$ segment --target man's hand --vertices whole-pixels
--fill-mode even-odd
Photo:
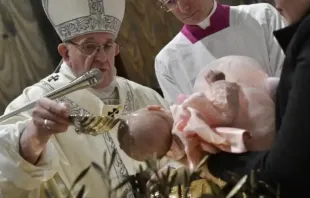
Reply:
[[[47,98],[43,98],[38,101],[33,110],[32,119],[29,123],[22,135],[20,139],[20,152],[24,159],[33,164],[37,162],[39,157],[44,149],[50,137],[54,134],[60,133],[66,131],[69,125],[69,119],[68,121],[69,112],[68,108],[64,104],[60,104],[54,101]]]

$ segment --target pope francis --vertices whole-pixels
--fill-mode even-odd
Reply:
[[[68,123],[68,117],[70,113],[83,111],[97,115],[109,115],[120,116],[152,104],[168,107],[166,102],[153,90],[125,79],[116,76],[116,70],[114,66],[114,58],[119,52],[118,45],[114,42],[120,28],[124,14],[125,6],[125,0],[42,0],[45,13],[63,42],[58,46],[58,50],[63,59],[59,72],[51,74],[37,83],[24,89],[23,93],[10,103],[6,109],[5,114],[17,109],[31,101],[39,100],[31,111],[23,112],[4,121],[0,124],[0,197],[21,198],[30,198],[45,197],[48,191],[52,197],[60,198],[70,196],[75,197],[77,192],[69,190],[77,176],[94,161],[103,167],[103,153],[106,152],[109,159],[116,148],[115,160],[111,170],[112,183],[114,186],[124,180],[127,175],[134,174],[139,164],[130,158],[120,149],[118,144],[116,127],[104,135],[94,136],[77,134],[74,127]],[[95,87],[74,92],[56,101],[42,97],[43,95],[68,83],[93,68],[98,68],[103,72],[104,80]],[[94,169],[90,170],[79,184],[77,190],[86,185],[86,197],[99,198],[108,197],[109,192],[107,184]],[[133,197],[130,185],[126,185],[121,192],[127,192],[127,197]],[[120,197],[116,193],[113,197]]]

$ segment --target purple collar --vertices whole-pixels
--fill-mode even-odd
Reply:
[[[184,35],[189,40],[193,43],[195,43],[208,36],[215,33],[220,31],[230,26],[230,7],[228,6],[217,3],[217,7],[214,13],[210,18],[210,26],[209,26],[205,29],[203,29],[197,25],[184,25],[181,31]]]

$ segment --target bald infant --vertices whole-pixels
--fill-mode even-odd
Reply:
[[[169,157],[175,160],[179,160],[185,156],[194,163],[197,163],[203,156],[205,152],[210,153],[215,153],[219,151],[223,151],[237,153],[262,150],[270,148],[274,138],[275,133],[274,118],[274,98],[277,85],[278,79],[268,77],[266,73],[262,71],[260,65],[254,60],[250,58],[241,56],[228,56],[216,60],[207,65],[199,74],[194,85],[194,93],[188,96],[184,95],[179,95],[179,104],[172,105],[169,111],[155,106],[149,108],[141,109],[125,117],[124,122],[120,125],[118,133],[118,139],[122,150],[132,158],[139,161],[143,161],[151,157],[161,158],[169,153]]]

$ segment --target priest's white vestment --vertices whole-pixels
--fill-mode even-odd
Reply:
[[[15,116],[1,123],[0,128],[0,189],[1,197],[18,198],[38,198],[44,197],[44,188],[53,194],[53,196],[58,198],[65,197],[74,180],[79,174],[94,161],[103,167],[103,154],[106,150],[108,159],[110,159],[113,149],[117,149],[115,160],[112,169],[111,177],[113,181],[114,186],[129,175],[134,174],[140,163],[129,158],[119,147],[117,139],[117,126],[113,128],[110,132],[103,135],[93,136],[76,133],[74,126],[70,126],[67,132],[55,135],[50,140],[38,163],[33,165],[24,160],[19,153],[19,139],[31,117],[31,110]],[[97,92],[92,89],[86,89],[74,92],[60,99],[59,102],[64,102],[69,105],[71,113],[87,112],[97,115],[108,115],[112,113],[116,116],[123,115],[152,104],[162,105],[167,109],[167,103],[161,96],[151,89],[130,81],[123,78],[116,77],[116,92],[112,92],[110,96],[101,97],[101,93]],[[36,84],[26,88],[20,96],[10,103],[5,112],[7,113],[19,108],[29,102],[40,98],[45,94],[70,82],[74,77],[71,71],[67,65],[63,63],[59,73],[54,73],[48,76]],[[108,190],[106,185],[96,171],[92,167],[86,176],[79,185],[79,189],[84,183],[86,186],[87,197],[98,198],[108,197]],[[130,186],[126,185],[123,190],[130,192]],[[127,197],[134,197],[129,192]]]
[[[155,69],[157,78],[166,100],[171,103],[176,103],[178,94],[191,94],[193,91],[193,84],[199,72],[211,61],[229,55],[239,55],[252,57],[257,60],[268,75],[279,77],[281,70],[284,54],[273,35],[273,31],[286,26],[282,16],[278,13],[276,9],[269,4],[263,3],[249,5],[231,6],[222,5],[215,2],[213,9],[209,16],[203,21],[196,25],[185,25],[182,29],[158,54],[155,59]]]

